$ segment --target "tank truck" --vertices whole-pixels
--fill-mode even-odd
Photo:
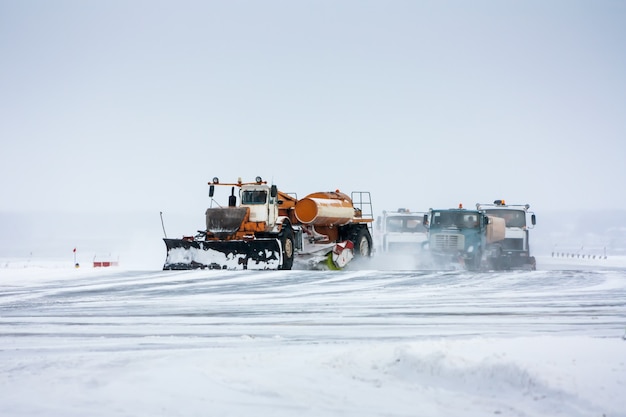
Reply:
[[[536,225],[536,217],[534,213],[529,210],[531,205],[527,204],[523,205],[519,204],[507,205],[503,199],[499,199],[490,204],[477,203],[476,208],[484,212],[489,216],[501,218],[505,220],[505,235],[504,239],[498,242],[496,255],[492,261],[494,269],[501,270],[519,269],[536,270],[536,261],[534,257],[530,255],[529,230]],[[530,218],[530,225],[528,221]]]
[[[446,268],[459,266],[469,270],[478,270],[489,268],[493,259],[497,254],[497,247],[493,244],[505,238],[505,227],[504,220],[500,218],[489,216],[480,210],[467,210],[460,204],[458,208],[444,209],[429,209],[428,213],[424,215],[424,223],[428,229],[428,240],[426,245],[434,266]]]
[[[373,248],[371,230],[373,219],[369,192],[354,192],[349,196],[339,191],[315,192],[299,200],[295,194],[282,192],[274,185],[269,185],[258,176],[253,182],[242,182],[240,177],[236,183],[221,183],[217,177],[208,183],[211,206],[205,212],[206,228],[195,235],[176,239],[164,238],[167,254],[163,270],[209,269],[250,269],[289,270],[297,266],[304,269],[328,269],[337,270],[346,267],[353,259],[371,256]],[[216,187],[232,187],[227,206],[212,207]]]

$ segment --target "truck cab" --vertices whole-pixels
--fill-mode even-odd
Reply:
[[[251,185],[242,185],[240,192],[240,207],[245,207],[249,208],[249,220],[253,222],[267,222],[268,227],[273,227],[276,222],[278,215],[277,194],[276,190],[272,190],[270,186],[263,184],[255,184]]]
[[[495,200],[492,204],[484,204],[478,203],[475,207],[490,216],[501,218],[505,221],[505,238],[499,242],[500,252],[494,262],[494,268],[504,270],[513,269],[525,269],[536,270],[536,261],[534,257],[530,255],[529,232],[536,224],[536,215],[530,210],[530,204],[523,205],[519,204],[511,205],[506,204],[505,200]]]
[[[483,231],[488,221],[484,215],[478,211],[463,209],[461,205],[458,209],[432,209],[424,216],[424,220],[428,227],[428,247],[434,263],[440,266],[444,266],[452,264],[460,264],[465,266],[469,269],[478,269],[480,265],[483,251],[486,245]]]
[[[414,212],[405,208],[401,208],[395,211],[383,211],[382,217],[379,220],[381,241],[380,245],[382,252],[391,253],[408,253],[412,254],[419,253],[423,244],[428,238],[428,232],[423,222],[425,212]]]
[[[470,270],[479,270],[483,265],[483,260],[489,260],[493,255],[493,242],[500,240],[504,237],[504,222],[499,219],[495,220],[487,216],[482,210],[467,210],[460,205],[455,209],[431,209],[424,217],[424,221],[428,226],[428,246],[433,262],[439,266],[447,266],[458,264]]]

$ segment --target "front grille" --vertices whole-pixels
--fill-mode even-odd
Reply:
[[[464,248],[464,236],[457,234],[436,234],[431,241],[431,245],[433,245],[435,250],[445,251],[458,250]]]
[[[524,249],[523,244],[523,239],[519,238],[505,238],[501,243],[503,250],[508,250],[521,251]]]

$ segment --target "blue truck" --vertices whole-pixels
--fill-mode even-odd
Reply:
[[[484,211],[467,209],[460,204],[458,208],[442,209],[430,209],[424,216],[424,223],[428,229],[428,239],[425,246],[430,256],[430,260],[434,267],[446,269],[459,267],[470,270],[493,269],[500,254],[499,247],[496,243],[504,239],[505,235],[505,223],[503,219],[487,215]]]

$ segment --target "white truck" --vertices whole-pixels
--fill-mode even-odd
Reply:
[[[529,234],[529,229],[534,228],[536,221],[536,217],[534,213],[529,211],[530,205],[528,204],[523,205],[519,204],[511,205],[505,203],[505,200],[496,200],[491,204],[486,204],[480,203],[476,204],[477,210],[484,212],[486,215],[501,218],[505,220],[505,238],[497,243],[498,256],[492,259],[492,267],[497,270],[525,269],[532,270],[536,270],[536,261],[534,257],[530,255]]]
[[[416,254],[420,252],[424,243],[428,238],[428,232],[423,223],[424,216],[425,212],[414,212],[404,208],[400,208],[395,211],[383,211],[383,214],[378,223],[380,227],[380,247],[382,252],[389,253],[401,253]]]

